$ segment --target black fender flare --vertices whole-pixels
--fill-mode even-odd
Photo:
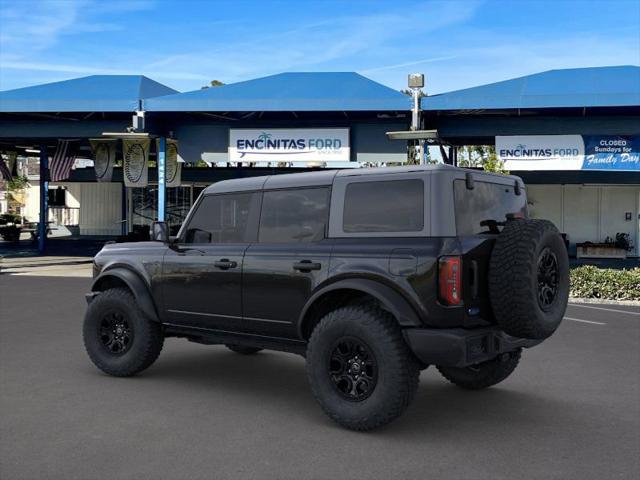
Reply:
[[[388,286],[378,281],[367,279],[352,278],[338,281],[329,285],[323,287],[316,291],[309,299],[303,308],[298,320],[298,334],[302,339],[304,324],[304,320],[309,310],[317,300],[326,294],[333,291],[345,289],[359,291],[367,294],[377,299],[383,307],[391,313],[395,318],[400,326],[405,327],[421,327],[422,323],[419,316],[406,298]]]
[[[99,285],[104,279],[109,277],[116,278],[126,284],[133,294],[139,307],[150,320],[158,322],[160,321],[154,302],[148,287],[144,280],[136,273],[124,267],[117,267],[103,271],[99,276],[94,279],[91,289],[92,293],[101,291]]]

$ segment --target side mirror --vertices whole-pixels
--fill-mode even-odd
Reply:
[[[169,243],[169,236],[168,227],[165,222],[153,221],[151,228],[151,241],[158,241],[164,243]]]

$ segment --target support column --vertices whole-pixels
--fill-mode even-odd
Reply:
[[[127,215],[128,211],[127,198],[127,192],[126,188],[124,184],[124,178],[121,187],[121,235],[125,237],[128,233],[128,222]]]
[[[165,220],[166,198],[166,137],[159,137],[157,159],[158,183],[158,201],[157,203],[158,209],[157,220],[164,222]]]
[[[40,181],[40,209],[38,231],[38,249],[40,254],[44,254],[46,249],[47,230],[48,222],[48,185],[49,171],[48,158],[45,144],[40,145],[40,146],[40,166],[39,171]]]

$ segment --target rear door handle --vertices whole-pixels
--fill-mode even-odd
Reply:
[[[316,262],[313,262],[309,260],[302,260],[302,261],[294,263],[293,266],[294,269],[303,272],[309,272],[313,270],[320,270],[321,268],[321,264]]]
[[[217,268],[225,270],[238,267],[237,266],[237,262],[235,261],[231,261],[227,259],[221,259],[219,260],[214,262],[214,266]]]

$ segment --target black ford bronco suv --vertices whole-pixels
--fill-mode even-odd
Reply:
[[[202,192],[175,238],[169,238],[165,223],[153,224],[153,242],[107,244],[95,258],[94,280],[83,327],[84,344],[95,366],[113,376],[131,376],[150,366],[159,355],[165,337],[181,337],[204,344],[224,344],[232,351],[247,355],[267,348],[305,355],[312,392],[326,413],[343,427],[365,431],[392,421],[406,409],[417,389],[420,370],[433,364],[448,381],[467,389],[481,389],[503,381],[516,369],[523,348],[535,346],[554,332],[563,318],[568,298],[568,258],[563,239],[550,221],[528,219],[525,188],[520,178],[439,166],[324,171],[239,179],[215,183]]]

